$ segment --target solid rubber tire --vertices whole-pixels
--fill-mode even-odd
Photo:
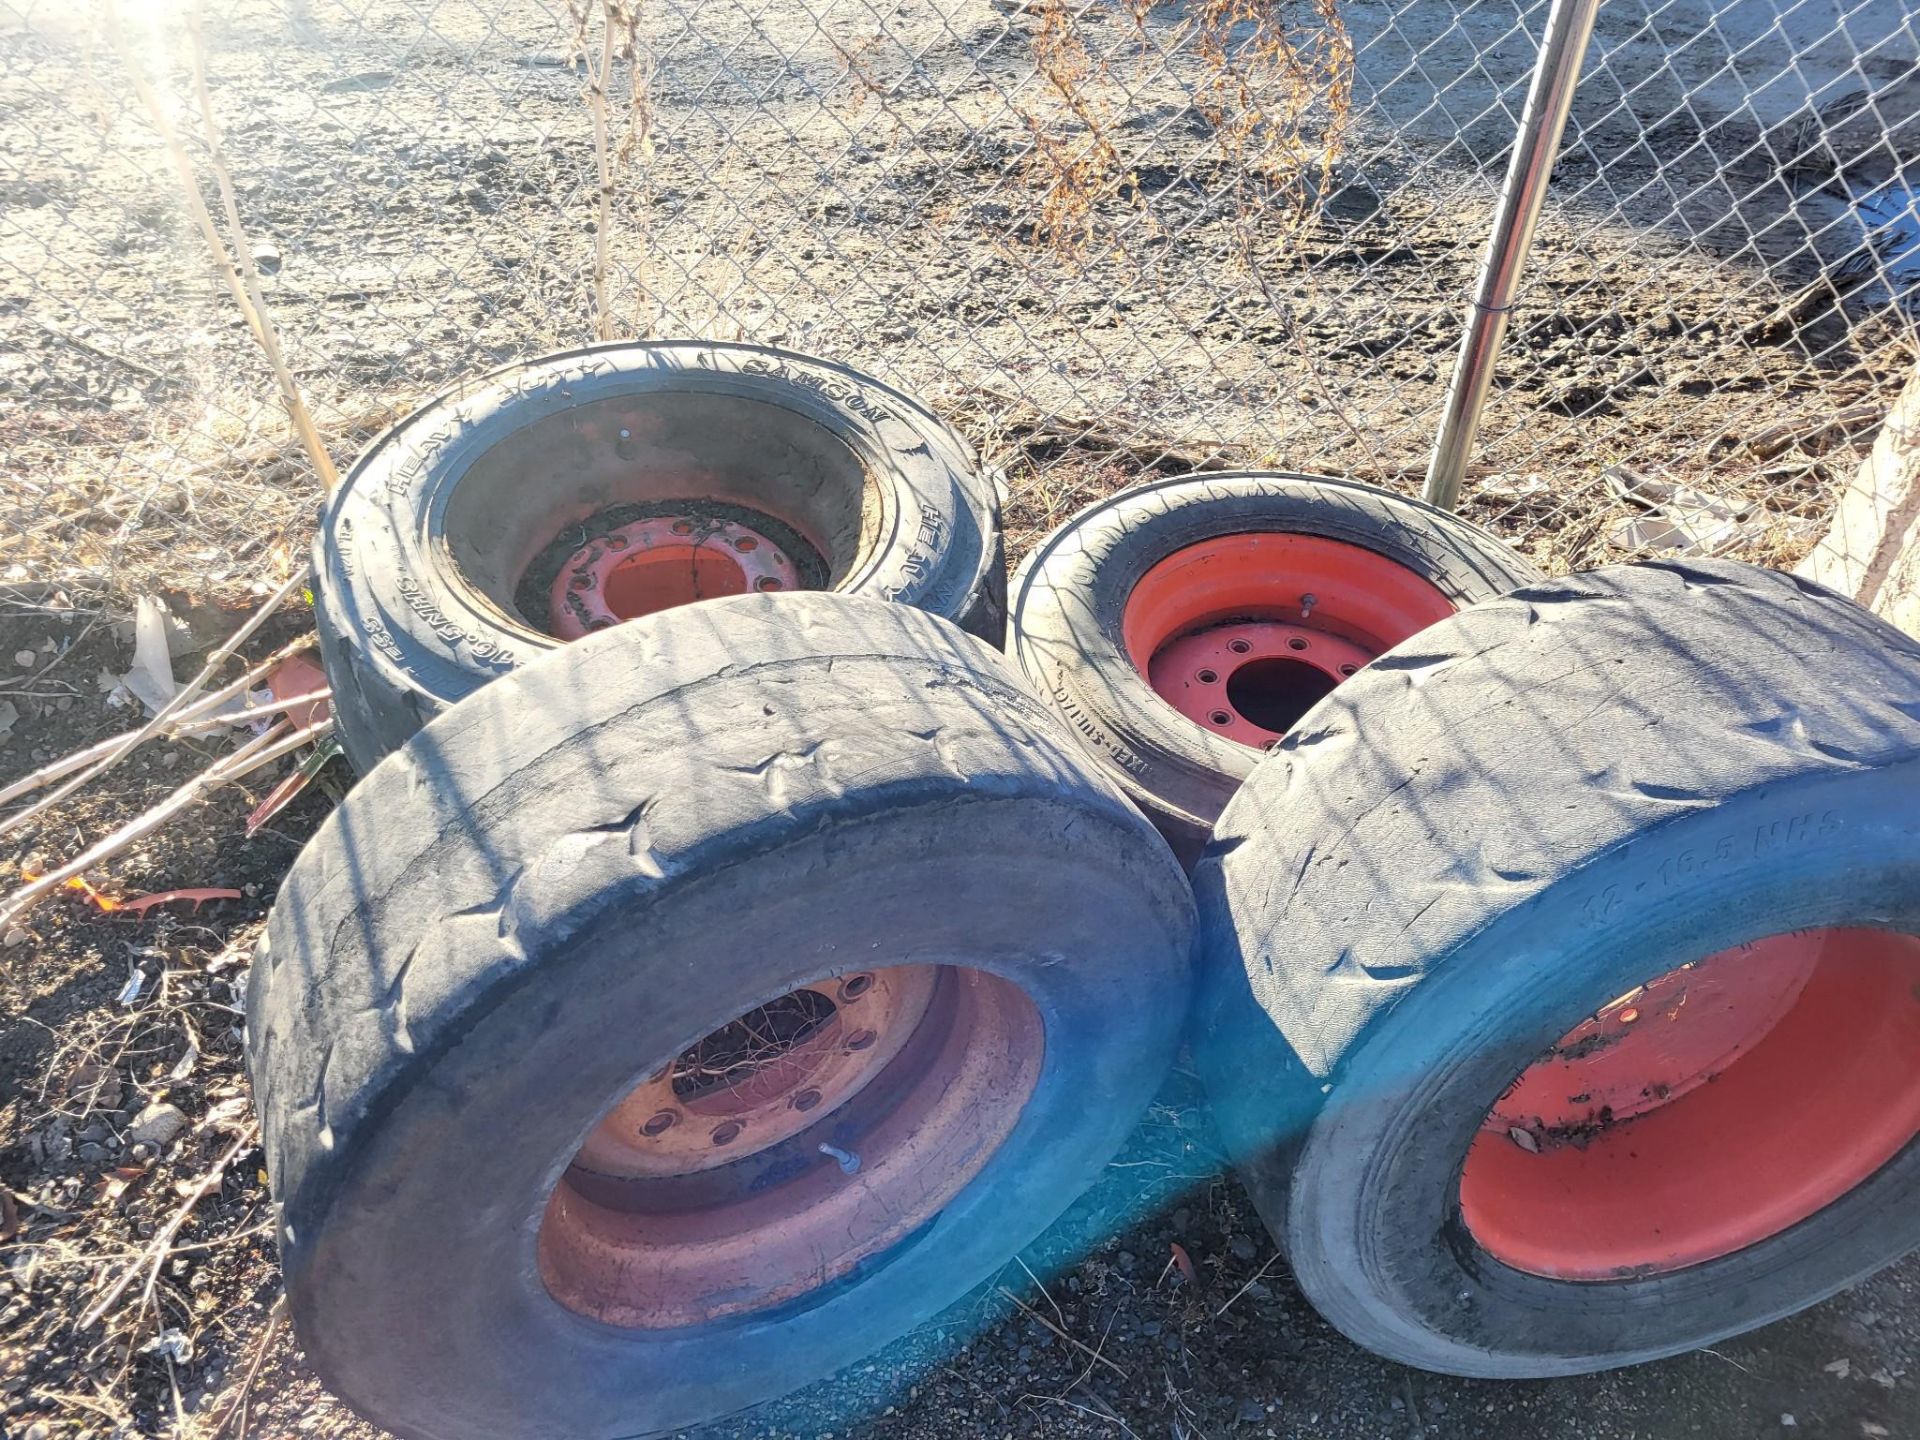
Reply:
[[[859,558],[833,588],[928,609],[998,646],[1004,633],[1006,581],[996,488],[954,431],[913,398],[844,366],[759,346],[700,342],[627,342],[589,347],[507,366],[444,391],[372,442],[323,507],[314,547],[314,610],[323,661],[333,687],[338,732],[349,759],[361,774],[449,704],[559,642],[521,622],[464,580],[447,551],[443,510],[465,471],[480,455],[531,423],[592,402],[663,391],[731,394],[797,411],[836,434],[858,454],[870,482],[884,492],[876,528],[858,538]]]
[[[553,651],[477,692],[411,738],[354,789],[299,856],[277,897],[248,992],[248,1051],[295,1330],[315,1371],[358,1411],[398,1434],[423,1440],[582,1440],[663,1432],[744,1407],[833,1372],[923,1321],[1005,1263],[1089,1184],[1141,1114],[1171,1062],[1188,1004],[1191,891],[1157,833],[1079,752],[997,652],[934,616],[860,597],[794,593],[721,599],[648,616]],[[965,963],[1020,984],[1045,1022],[1045,1061],[1031,1099],[999,1151],[918,1235],[801,1302],[685,1330],[625,1330],[583,1319],[548,1298],[531,1261],[540,1208],[582,1135],[645,1073],[734,1015],[807,981],[876,963]]]
[[[1554,1280],[1502,1266],[1476,1244],[1459,1218],[1460,1165],[1485,1114],[1516,1076],[1577,1022],[1655,975],[1745,941],[1806,926],[1867,925],[1920,932],[1920,646],[1844,599],[1800,578],[1716,560],[1611,568],[1521,590],[1437,624],[1369,666],[1310,712],[1228,806],[1194,877],[1202,913],[1194,1047],[1214,1117],[1258,1209],[1320,1313],[1358,1343],[1399,1362],[1458,1375],[1509,1378],[1574,1374],[1678,1354],[1775,1320],[1841,1289],[1920,1244],[1920,1142],[1800,1224],[1738,1251],[1678,1271],[1602,1282]]]
[[[1413,499],[1354,482],[1280,472],[1219,473],[1184,476],[1132,488],[1085,508],[1048,537],[1020,566],[1011,588],[1008,645],[1031,684],[1061,712],[1087,747],[1191,862],[1223,808],[1260,759],[1260,752],[1204,729],[1157,694],[1126,652],[1121,629],[1128,598],[1143,574],[1173,553],[1212,538],[1252,532],[1296,533],[1343,541],[1388,557],[1433,584],[1458,605],[1471,604],[1543,578],[1538,570],[1498,539],[1458,518]]]

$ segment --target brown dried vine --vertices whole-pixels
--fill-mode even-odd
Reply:
[[[602,341],[616,338],[614,314],[610,298],[613,208],[622,175],[636,162],[652,158],[651,60],[637,40],[643,0],[566,0],[572,47],[586,74],[585,97],[593,122],[597,183],[597,207],[593,277],[595,336]],[[617,139],[609,91],[616,62],[625,62],[628,75],[628,103]],[[632,268],[636,289],[634,333],[644,335],[648,330],[644,259],[636,259]],[[600,24],[597,40],[593,34],[596,16]]]
[[[1306,223],[1337,159],[1351,111],[1353,50],[1335,0],[1200,0],[1155,48],[1197,57],[1201,71],[1189,88],[1190,102],[1214,132],[1216,191],[1248,226],[1293,230]],[[1022,110],[1032,141],[1023,176],[1040,194],[1035,234],[1058,254],[1075,259],[1113,235],[1102,226],[1115,201],[1129,200],[1133,214],[1153,220],[1136,171],[1139,158],[1122,153],[1119,109],[1098,92],[1108,69],[1090,54],[1077,26],[1084,10],[1073,0],[1043,0],[1033,44],[1036,66],[1050,102],[1044,113]],[[1144,43],[1155,0],[1125,0],[1126,13]]]

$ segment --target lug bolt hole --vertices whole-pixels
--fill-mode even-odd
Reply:
[[[715,1147],[731,1144],[742,1132],[743,1127],[738,1121],[728,1121],[717,1127],[710,1135],[711,1142]]]
[[[1344,664],[1339,667],[1341,675],[1349,677],[1357,673],[1357,666],[1350,664]]]
[[[1232,717],[1229,712],[1222,710],[1215,710],[1209,717],[1212,723],[1218,726],[1225,727],[1231,723]]]
[[[823,1097],[818,1089],[807,1089],[795,1094],[792,1099],[793,1108],[800,1111],[807,1111],[817,1106]]]
[[[648,1137],[658,1137],[677,1123],[677,1113],[670,1111],[661,1111],[650,1117],[642,1127],[642,1134]]]
[[[674,521],[670,528],[675,535],[690,535],[693,531],[694,527],[691,521],[683,519]]]
[[[872,975],[863,973],[847,977],[839,986],[839,998],[843,1000],[856,1000],[868,992],[874,983]]]
[[[1197,680],[1203,684],[1212,684],[1217,682],[1218,677],[1216,672],[1210,669],[1202,669],[1197,674]]]
[[[851,1034],[846,1041],[847,1048],[851,1051],[862,1050],[871,1046],[876,1038],[876,1033],[870,1029],[862,1029]]]
[[[768,576],[760,578],[757,582],[757,589],[763,592],[772,592],[781,589],[781,582],[775,577]]]
[[[1251,642],[1244,639],[1235,639],[1228,642],[1228,649],[1234,653],[1243,655],[1249,653],[1252,647]]]
[[[1303,651],[1309,648],[1309,642],[1303,638],[1297,637],[1293,637],[1288,642],[1290,649],[1297,651]]]
[[[735,550],[742,552],[750,552],[757,548],[758,541],[753,538],[743,536],[733,541]]]
[[[1640,1012],[1636,1009],[1630,1008],[1620,1012],[1619,1018],[1622,1024],[1634,1024],[1640,1017]]]

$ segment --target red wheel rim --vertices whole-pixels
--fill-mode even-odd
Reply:
[[[1859,1186],[1920,1135],[1920,938],[1862,927],[1785,933],[1724,951],[1655,978],[1576,1026],[1522,1074],[1491,1110],[1467,1155],[1460,1182],[1461,1216],[1478,1245],[1511,1268],[1551,1278],[1594,1281],[1668,1272],[1732,1254],[1790,1228]]]
[[[1129,657],[1159,695],[1184,715],[1214,733],[1260,749],[1274,742],[1320,698],[1379,654],[1453,613],[1456,607],[1437,587],[1398,562],[1360,546],[1306,534],[1260,532],[1219,537],[1180,550],[1152,567],[1130,592],[1122,617],[1123,639]]]
[[[538,1264],[548,1292],[566,1308],[608,1324],[653,1329],[691,1326],[780,1304],[839,1279],[928,1223],[985,1165],[1012,1130],[1037,1081],[1045,1043],[1039,1012],[1018,986],[984,972],[956,967],[908,966],[874,970],[802,987],[715,1030],[634,1089],[596,1126],[551,1194],[537,1239]]]
[[[799,571],[793,560],[765,535],[739,522],[667,515],[644,518],[595,537],[573,553],[562,565],[551,586],[549,615],[552,632],[559,639],[572,640],[623,621],[702,599],[760,591],[766,592],[799,589]]]

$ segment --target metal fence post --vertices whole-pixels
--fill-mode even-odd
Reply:
[[[1554,0],[1495,215],[1493,230],[1474,298],[1468,311],[1464,335],[1425,482],[1424,499],[1449,511],[1456,507],[1470,449],[1475,439],[1513,301],[1519,285],[1601,0]]]

